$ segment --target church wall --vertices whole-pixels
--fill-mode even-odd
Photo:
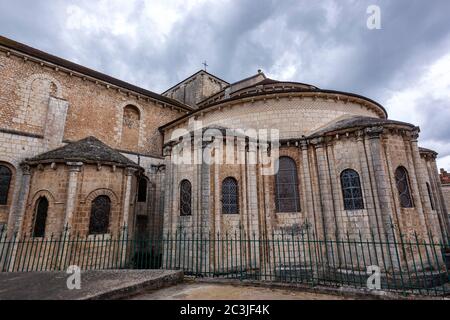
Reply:
[[[355,142],[355,136],[343,137],[331,144],[327,149],[327,154],[330,170],[333,204],[335,211],[339,237],[344,238],[348,236],[352,239],[359,239],[359,231],[365,238],[370,237],[370,230],[369,215],[375,216],[373,199],[369,180],[367,159],[363,156],[365,152],[363,144]],[[363,195],[364,209],[356,210],[345,210],[340,177],[342,172],[347,169],[351,169],[356,171],[359,176]]]
[[[20,167],[20,162],[24,159],[38,154],[44,151],[42,143],[42,138],[35,136],[28,136],[13,134],[15,133],[3,132],[0,128],[0,161],[13,169],[13,176],[11,180],[10,190],[8,198],[8,205],[4,206],[0,206],[0,224],[7,224],[12,217],[12,214],[17,204],[18,193],[20,189],[20,183],[22,175],[22,170]]]
[[[391,134],[382,141],[384,150],[383,151],[385,169],[388,174],[391,193],[391,208],[394,215],[392,219],[394,223],[401,233],[408,234],[414,229],[424,236],[424,216],[415,167],[412,160],[412,153],[410,140],[400,134]],[[395,171],[399,166],[403,166],[407,170],[409,178],[410,193],[414,204],[413,208],[405,208],[401,207],[399,199],[398,190],[396,186]]]
[[[158,130],[159,126],[184,114],[171,107],[129,94],[83,78],[63,72],[56,67],[51,67],[10,54],[9,56],[0,49],[0,162],[8,163],[16,169],[10,188],[13,192],[6,206],[0,206],[0,223],[13,226],[22,176],[19,164],[26,159],[62,145],[62,142],[74,141],[92,135],[114,148],[149,155],[161,155],[162,137]],[[139,114],[139,124],[133,123],[132,128],[124,127],[124,108],[132,104]]]
[[[92,135],[96,137],[112,147],[120,149],[122,147],[121,140],[123,117],[123,108],[129,104],[135,105],[141,111],[141,119],[139,133],[139,144],[126,146],[126,150],[143,153],[160,154],[161,150],[161,136],[158,131],[158,127],[184,114],[168,106],[164,107],[160,104],[142,98],[140,99],[119,91],[77,76],[60,71],[11,55],[7,57],[4,52],[0,52],[1,71],[0,76],[0,128],[17,130],[40,135],[44,134],[46,116],[49,98],[54,96],[68,101],[69,107],[64,132],[64,139],[74,141]]]
[[[147,200],[146,203],[136,203],[136,214],[142,216],[147,222],[147,235],[149,235],[157,238],[161,237],[162,232],[164,209],[164,202],[166,185],[165,160],[161,157],[150,157],[125,153],[121,153],[145,169],[144,175],[148,180]],[[138,221],[133,221],[134,226]]]
[[[121,227],[123,227],[123,205],[125,182],[125,169],[121,168],[116,168],[114,173],[112,166],[102,166],[100,170],[95,165],[88,165],[83,167],[79,180],[79,185],[78,204],[73,219],[73,231],[82,234],[88,234],[89,228],[90,214],[92,201],[98,196],[105,195],[109,197],[111,201],[110,229],[109,233],[117,235]],[[130,206],[134,205],[134,201],[130,201]],[[137,182],[134,181],[133,185]]]
[[[355,103],[350,102],[346,103],[339,101],[307,98],[292,97],[291,99],[285,98],[276,99],[260,100],[253,102],[244,102],[238,105],[230,107],[225,107],[220,110],[213,110],[197,116],[197,121],[202,121],[202,126],[219,125],[229,128],[250,129],[276,129],[280,130],[280,139],[295,138],[309,134],[332,121],[344,116],[351,116],[358,115],[362,116],[379,117],[374,111]],[[166,130],[164,140],[167,142],[175,138],[171,136],[174,128]],[[187,128],[187,122],[178,126],[180,128]]]
[[[36,206],[40,197],[44,197],[48,200],[49,204],[45,230],[46,237],[52,234],[57,235],[61,233],[64,227],[65,208],[67,196],[68,171],[66,165],[57,165],[53,168],[49,165],[44,165],[41,167],[36,167],[32,169],[31,174],[32,174],[26,209],[22,222],[22,235],[31,235],[33,231],[34,221],[36,214]]]
[[[303,164],[300,158],[299,148],[295,147],[282,147],[279,152],[280,157],[285,156],[289,157],[294,160],[297,166],[297,175],[299,184],[300,210],[299,212],[292,213],[280,212],[276,212],[276,199],[275,180],[275,176],[273,175],[267,177],[268,183],[268,190],[269,198],[267,202],[268,204],[268,209],[266,219],[270,219],[272,227],[274,232],[283,232],[290,235],[293,231],[296,234],[300,232],[303,224],[305,223],[308,217],[306,207],[306,194],[303,185],[303,181],[305,180],[303,172]],[[313,221],[309,221],[310,223],[314,223]],[[269,230],[269,234],[273,231]]]
[[[444,184],[443,186],[442,184],[442,189],[445,202],[445,204],[446,208],[450,208],[450,185],[446,184]]]

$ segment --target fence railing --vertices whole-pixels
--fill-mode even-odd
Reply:
[[[60,235],[50,235],[44,238],[34,238],[30,236],[7,236],[5,231],[0,230],[0,272],[59,271],[65,270],[72,265],[77,265],[83,270],[118,269],[170,269],[183,270],[185,274],[200,277],[213,277],[231,279],[266,281],[289,283],[300,283],[312,285],[341,286],[400,291],[404,293],[413,293],[435,295],[448,295],[450,291],[448,284],[449,276],[450,250],[446,244],[419,238],[416,234],[383,241],[373,235],[364,238],[361,234],[351,236],[347,234],[343,239],[336,240],[319,238],[311,231],[293,233],[275,233],[262,237],[247,234],[240,230],[230,233],[209,235],[191,234],[179,229],[160,237],[136,238],[130,236],[124,231],[117,235],[83,235],[64,233]]]

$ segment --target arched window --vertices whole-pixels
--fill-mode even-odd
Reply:
[[[344,202],[344,206],[345,210],[357,210],[364,209],[364,205],[359,174],[354,170],[348,169],[341,172],[341,184]]]
[[[103,195],[99,196],[92,201],[91,210],[89,230],[89,234],[104,234],[108,233],[110,215],[111,207],[111,199],[107,196]]]
[[[140,178],[138,186],[138,202],[146,202],[147,200],[147,188],[148,186],[147,179],[143,177],[141,178]]]
[[[432,193],[431,188],[429,183],[427,182],[426,184],[429,198],[431,206],[431,209],[434,210],[435,210],[435,207]]]
[[[301,211],[299,197],[298,178],[296,164],[294,160],[288,157],[280,157],[278,161],[279,166],[278,171],[275,177],[276,210],[278,212],[297,212]]]
[[[0,165],[0,205],[6,205],[7,203],[9,190],[11,181],[12,173],[10,169],[8,167]]]
[[[399,194],[401,207],[406,208],[410,208],[414,207],[413,199],[412,198],[410,192],[410,188],[408,172],[407,171],[404,167],[401,166],[396,169],[395,174],[396,183]]]
[[[192,194],[192,190],[191,183],[187,180],[183,180],[180,185],[180,215],[183,216],[189,216],[192,214],[191,212]]]
[[[222,183],[222,214],[239,214],[239,205],[238,185],[237,180],[231,177],[227,177],[229,178],[224,179]]]
[[[48,209],[49,205],[47,198],[43,197],[40,197],[37,201],[35,211],[35,218],[33,232],[33,237],[44,237],[45,235],[46,222],[48,213]]]

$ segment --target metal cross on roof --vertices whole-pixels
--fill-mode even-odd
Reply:
[[[207,68],[209,65],[207,63],[207,61],[205,61],[201,64],[203,64],[205,72],[206,70],[207,72]]]

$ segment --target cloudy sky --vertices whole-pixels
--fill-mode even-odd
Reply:
[[[450,1],[446,0],[284,0],[280,1],[264,0],[88,0],[69,1],[58,0],[0,0],[0,34],[159,93],[200,69],[204,60],[209,63],[208,71],[230,82],[249,76],[261,69],[270,77],[281,80],[292,80],[309,83],[322,88],[348,91],[368,96],[384,105],[389,112],[390,118],[414,123],[421,126],[421,145],[440,152],[439,165],[450,170]],[[367,26],[369,5],[378,5],[381,10],[381,30],[370,30]]]

